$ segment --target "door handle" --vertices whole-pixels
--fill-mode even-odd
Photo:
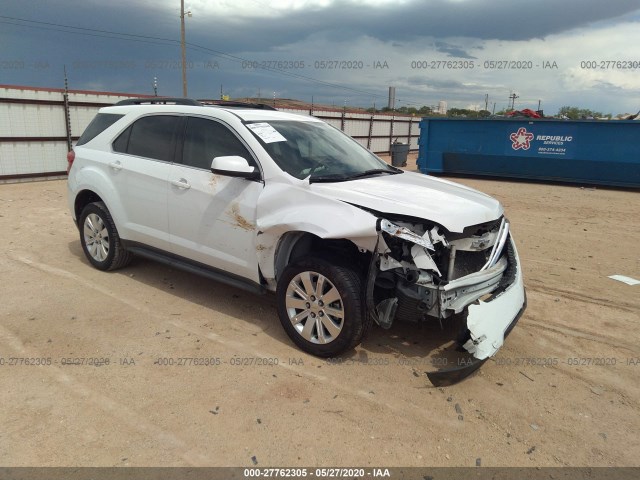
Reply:
[[[109,167],[117,171],[122,170],[123,167],[120,161],[115,161],[117,162],[113,162],[109,163]]]
[[[179,180],[175,181],[171,181],[171,183],[172,185],[181,189],[189,189],[191,186],[186,179],[182,178]]]

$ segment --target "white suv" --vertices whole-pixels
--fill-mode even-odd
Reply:
[[[280,320],[289,337],[302,349],[316,356],[333,357],[359,344],[373,321],[387,329],[395,319],[416,322],[459,322],[458,344],[476,358],[467,368],[435,372],[429,377],[434,384],[451,383],[472,371],[497,351],[527,305],[519,259],[499,201],[459,184],[393,168],[342,132],[315,118],[280,112],[261,105],[204,105],[186,99],[140,99],[101,109],[69,155],[69,206],[80,232],[81,245],[90,263],[103,271],[124,267],[134,253],[255,292],[275,291]]]

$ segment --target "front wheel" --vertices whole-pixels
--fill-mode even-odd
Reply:
[[[278,315],[287,335],[303,350],[315,356],[326,357],[336,356],[357,346],[361,341],[367,329],[365,318],[360,277],[349,267],[331,263],[325,260],[313,257],[307,257],[286,267],[278,282],[277,293]]]

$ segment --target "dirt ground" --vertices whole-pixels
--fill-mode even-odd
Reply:
[[[84,257],[66,205],[66,183],[62,180],[0,185],[0,301],[0,466],[489,466],[640,466],[640,333],[640,286],[629,286],[606,277],[618,273],[640,279],[640,198],[637,192],[465,178],[454,180],[489,193],[503,202],[516,240],[525,274],[529,308],[500,351],[473,376],[452,387],[434,388],[423,373],[433,369],[427,359],[435,340],[446,341],[439,329],[397,324],[387,331],[376,328],[355,352],[332,363],[299,352],[278,323],[273,295],[257,296],[140,258],[118,272],[104,273],[92,268]],[[208,365],[194,365],[192,359],[207,359]],[[68,365],[74,359],[84,359],[85,365]]]

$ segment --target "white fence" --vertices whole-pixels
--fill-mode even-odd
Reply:
[[[127,98],[145,97],[141,95],[121,93],[69,90],[67,96],[63,89],[48,89],[0,85],[0,180],[48,176],[66,175],[66,155],[72,143],[76,141],[100,108]],[[340,129],[374,152],[379,153],[389,153],[392,142],[397,141],[410,144],[412,149],[417,149],[419,118],[381,114],[355,113],[341,110],[331,111],[282,108],[281,110],[315,116]]]
[[[124,99],[138,96],[129,94],[102,92],[80,91],[72,90],[66,96],[62,89],[46,89],[0,85],[0,179],[58,175],[66,174],[67,161],[66,157],[70,144],[77,139],[95,115],[98,109]]]
[[[376,153],[390,153],[391,144],[396,141],[410,144],[410,150],[418,149],[419,128],[419,118],[408,116],[381,114],[355,113],[346,111],[339,111],[308,110],[284,108],[278,110],[302,114],[310,114],[342,130],[370,150]]]

